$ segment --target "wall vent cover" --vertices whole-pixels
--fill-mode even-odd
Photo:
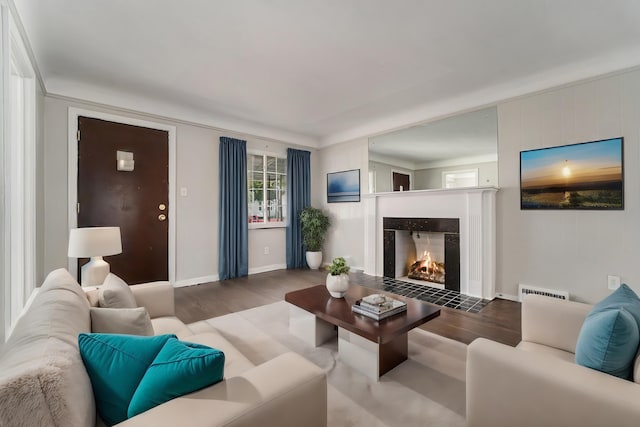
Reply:
[[[569,300],[569,293],[565,291],[561,291],[550,289],[535,287],[527,285],[519,284],[519,300],[521,303],[525,295],[532,294],[541,295],[564,300]]]

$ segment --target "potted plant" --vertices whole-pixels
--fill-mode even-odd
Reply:
[[[350,269],[343,257],[337,257],[333,259],[332,264],[327,267],[329,274],[327,275],[326,284],[327,289],[333,298],[342,298],[348,289],[349,285],[349,278],[348,273]]]
[[[321,210],[309,206],[302,210],[299,217],[300,218],[303,243],[306,250],[306,259],[307,263],[311,269],[318,269],[322,262],[322,248],[326,232],[330,224],[329,218]]]

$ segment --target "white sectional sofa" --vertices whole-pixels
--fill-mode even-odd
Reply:
[[[225,352],[224,380],[209,387],[167,402],[123,422],[119,426],[286,426],[325,427],[327,423],[327,389],[326,376],[322,370],[297,354],[288,353],[256,366],[214,329],[201,322],[194,324],[195,331],[175,317],[173,288],[167,282],[131,286],[137,304],[146,308],[151,318],[155,334],[174,333],[179,339],[211,346]],[[86,293],[66,270],[60,268],[49,275],[30,306],[19,320],[12,334],[0,352],[0,426],[87,426],[102,425],[96,413],[91,384],[78,350],[78,333],[91,332],[90,301],[96,304],[96,291]]]
[[[577,339],[584,321],[593,306],[576,302],[558,300],[543,296],[527,295],[522,304],[522,342],[515,348],[485,339],[477,339],[469,345],[467,355],[466,396],[467,427],[510,427],[514,426],[595,427],[607,426],[626,427],[636,427],[640,425],[640,356],[636,357],[634,378],[636,382],[623,379],[579,365],[574,362]]]

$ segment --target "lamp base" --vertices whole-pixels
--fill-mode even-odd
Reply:
[[[95,257],[91,257],[90,261],[81,268],[81,286],[97,286],[102,285],[110,271],[110,267],[108,263],[103,260],[102,256]]]

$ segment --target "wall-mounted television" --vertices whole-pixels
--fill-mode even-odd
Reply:
[[[611,210],[624,210],[624,200],[623,137],[526,151],[520,151],[520,175],[521,209],[526,210],[546,209]]]
[[[360,202],[360,170],[358,169],[331,173],[327,173],[327,203],[342,202]]]

